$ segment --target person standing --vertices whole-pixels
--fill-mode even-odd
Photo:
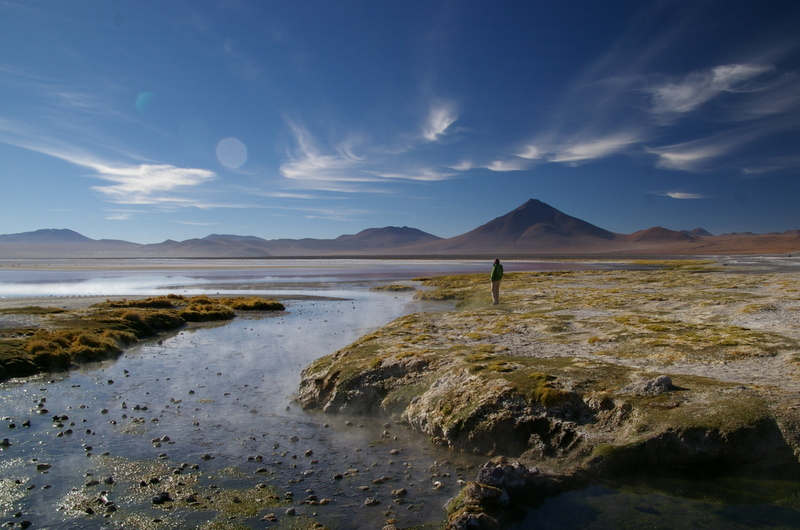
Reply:
[[[503,266],[500,264],[499,259],[495,259],[494,263],[492,267],[491,276],[491,285],[492,301],[492,305],[499,305],[499,295],[500,283],[502,279],[503,275]]]

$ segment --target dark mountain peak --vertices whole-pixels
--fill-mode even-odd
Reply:
[[[389,227],[366,229],[354,235],[344,235],[337,237],[334,241],[351,244],[363,245],[365,248],[396,247],[412,245],[440,240],[439,237],[415,228],[387,226]]]
[[[31,232],[27,232],[0,236],[0,240],[11,243],[30,243],[34,244],[53,243],[82,243],[95,241],[70,229],[41,229]]]
[[[241,242],[245,241],[254,242],[260,242],[265,240],[256,236],[243,236],[227,234],[211,234],[201,239],[208,241],[237,241]]]
[[[633,242],[666,242],[689,241],[695,240],[695,237],[683,232],[674,231],[661,227],[653,227],[651,228],[635,232],[629,235],[628,239]]]
[[[532,236],[544,234],[572,237],[590,236],[605,239],[615,239],[615,234],[584,221],[568,215],[541,201],[535,199],[531,199],[514,210],[476,229],[485,234],[494,233],[506,240],[517,240],[524,236]]]
[[[713,237],[713,234],[702,228],[699,227],[689,231],[683,230],[680,232],[697,238],[708,237]]]

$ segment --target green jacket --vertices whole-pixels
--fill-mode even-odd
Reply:
[[[491,280],[492,282],[501,280],[503,276],[503,268],[502,264],[496,264],[492,266],[491,276]]]

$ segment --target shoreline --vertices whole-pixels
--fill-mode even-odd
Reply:
[[[775,476],[797,476],[800,460],[800,273],[735,271],[688,265],[684,268],[643,271],[571,271],[507,274],[501,286],[501,305],[491,307],[486,275],[443,277],[426,281],[432,295],[458,300],[455,312],[411,314],[304,368],[298,402],[306,409],[390,418],[401,421],[451,449],[494,457],[449,508],[451,527],[493,528],[511,512],[497,508],[496,497],[504,493],[515,499],[511,511],[604,477],[628,475],[635,470],[675,468],[753,470]],[[482,525],[478,513],[496,521]]]

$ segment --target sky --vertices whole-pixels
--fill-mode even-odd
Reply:
[[[714,233],[800,230],[800,2],[767,0],[443,1],[226,0],[222,1],[0,0],[0,235],[50,228],[70,228],[88,237],[150,243],[220,234],[252,235],[264,238],[330,238],[386,226],[410,226],[445,238],[465,233],[535,198],[573,216],[620,234],[658,226],[680,231],[700,227]]]

